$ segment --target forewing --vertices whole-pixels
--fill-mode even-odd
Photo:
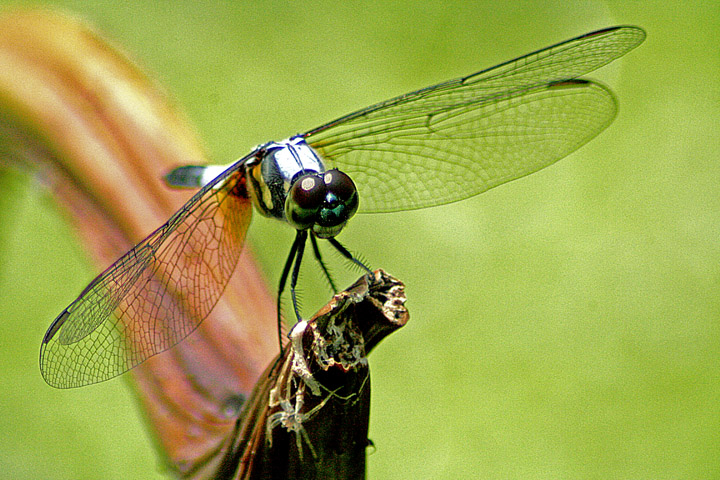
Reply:
[[[75,387],[107,380],[132,368],[148,358],[173,346],[192,332],[208,315],[220,297],[237,263],[251,216],[251,204],[245,191],[244,168],[245,157],[199,191],[161,227],[128,252],[94,280],[55,320],[46,334],[41,347],[40,365],[43,376],[50,385],[61,388]]]
[[[589,33],[531,53],[515,59],[465,77],[461,80],[464,85],[475,85],[482,89],[505,89],[509,87],[520,88],[563,79],[573,79],[591,72],[624,55],[644,41],[646,35],[643,29],[633,26],[617,26]]]
[[[602,131],[614,118],[616,107],[611,91],[596,83],[573,79],[602,66],[623,55],[643,41],[645,33],[637,27],[615,27],[582,36],[465,77],[449,81],[389,100],[346,116],[311,131],[305,135],[309,144],[318,150],[331,167],[337,167],[352,175],[359,189],[362,212],[384,212],[427,207],[460,200],[538,170],[566,156]]]

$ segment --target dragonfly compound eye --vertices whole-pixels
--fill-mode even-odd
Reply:
[[[299,230],[303,230],[312,226],[316,221],[320,210],[326,198],[327,189],[322,177],[316,174],[307,174],[297,179],[293,184],[288,193],[285,204],[285,212],[288,222],[295,228]]]
[[[326,172],[323,177],[328,193],[328,201],[331,193],[342,206],[342,216],[344,216],[344,220],[351,218],[357,211],[359,203],[358,195],[356,187],[351,178],[346,174],[338,170],[334,169]]]
[[[346,223],[357,211],[359,202],[357,190],[353,182],[348,175],[337,170],[329,170],[323,174],[323,178],[327,191],[324,202],[319,212],[317,220],[317,225],[313,228],[316,235],[321,238],[328,238],[333,237],[339,233]]]

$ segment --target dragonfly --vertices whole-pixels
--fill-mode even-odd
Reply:
[[[214,308],[236,267],[250,221],[252,208],[243,207],[250,201],[260,214],[286,223],[297,231],[280,279],[277,304],[289,278],[295,316],[301,320],[295,295],[299,268],[308,238],[315,256],[333,285],[316,244],[325,239],[345,257],[366,270],[370,270],[335,239],[355,213],[395,212],[437,206],[463,200],[551,165],[587,143],[607,127],[617,114],[617,101],[608,86],[581,77],[628,53],[644,41],[645,32],[636,26],[617,26],[588,33],[472,74],[408,93],[357,111],[287,139],[262,144],[229,166],[182,166],[170,172],[165,179],[170,186],[199,188],[189,201],[165,223],[100,274],[53,321],[41,342],[40,370],[47,384],[63,389],[105,381],[130,370],[152,356],[170,348],[192,333]]]

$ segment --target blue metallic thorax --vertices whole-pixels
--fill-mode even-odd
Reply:
[[[260,146],[258,159],[247,165],[246,175],[248,191],[258,211],[266,216],[286,221],[285,210],[285,204],[289,189],[299,176],[309,173],[322,173],[326,171],[325,166],[319,156],[305,141],[300,135],[282,141],[270,143]]]

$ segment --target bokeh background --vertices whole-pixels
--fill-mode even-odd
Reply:
[[[613,66],[590,76],[611,84],[620,101],[620,116],[598,139],[549,169],[458,204],[415,212],[357,217],[340,237],[347,246],[406,282],[412,321],[371,355],[373,400],[370,435],[376,447],[367,461],[370,479],[461,478],[720,478],[720,6],[719,2],[523,1],[500,5],[496,2],[169,2],[60,1],[50,4],[78,13],[95,24],[165,85],[197,130],[215,162],[228,163],[263,141],[284,138],[385,98],[484,68],[579,34],[615,24],[637,24],[648,30],[647,42]],[[50,322],[97,273],[49,197],[31,177],[2,169],[0,186],[0,477],[19,479],[164,478],[133,397],[121,379],[67,392],[45,386],[36,366],[40,340]],[[293,235],[285,226],[257,217],[249,238],[274,286]],[[316,270],[303,274],[302,284],[308,312],[329,297]],[[3,9],[32,3],[0,1]]]

